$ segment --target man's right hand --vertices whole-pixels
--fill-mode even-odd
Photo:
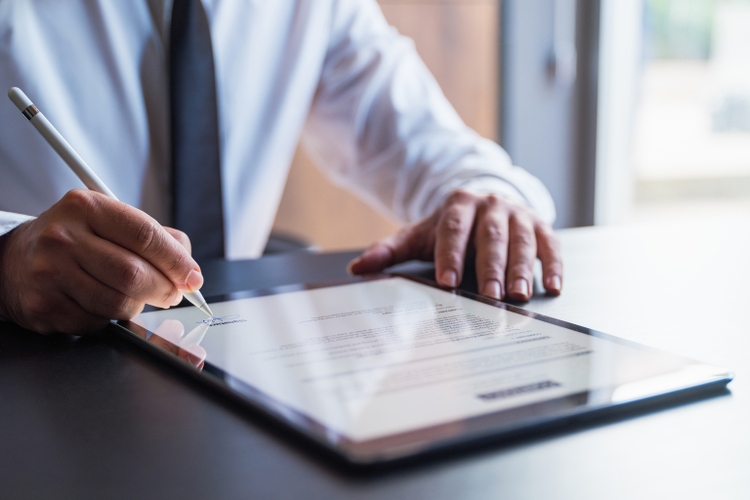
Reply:
[[[164,228],[143,212],[126,204],[89,190],[73,190],[36,219],[25,223],[0,238],[0,318],[40,333],[61,332],[71,334],[83,334],[101,329],[112,319],[130,319],[138,314],[146,304],[167,308],[182,301],[181,291],[195,291],[204,284],[200,269],[190,254],[190,243],[185,233],[169,228]]]

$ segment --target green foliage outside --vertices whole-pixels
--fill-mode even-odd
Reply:
[[[711,55],[711,44],[714,16],[717,6],[723,2],[735,2],[750,3],[750,0],[646,0],[645,5],[646,50],[649,57],[660,59],[709,59]]]

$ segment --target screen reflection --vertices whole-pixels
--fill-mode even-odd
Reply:
[[[207,354],[205,349],[200,344],[208,329],[209,325],[204,323],[200,324],[186,334],[185,329],[182,322],[174,319],[166,319],[151,333],[140,329],[134,332],[151,343],[187,362],[199,370],[203,369]]]

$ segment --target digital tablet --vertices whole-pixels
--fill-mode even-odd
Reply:
[[[120,332],[198,375],[219,389],[268,414],[354,463],[375,464],[430,453],[452,446],[503,438],[679,393],[722,388],[733,376],[726,370],[647,347],[466,292],[441,289],[433,283],[403,276],[384,275],[316,285],[306,284],[208,299],[216,317],[209,318],[193,306],[145,312],[130,322],[119,322]]]

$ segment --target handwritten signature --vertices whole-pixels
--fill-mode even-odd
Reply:
[[[231,315],[220,317],[213,317],[198,321],[195,323],[202,324],[211,325],[225,322],[237,319],[240,315],[236,313],[235,315]]]

